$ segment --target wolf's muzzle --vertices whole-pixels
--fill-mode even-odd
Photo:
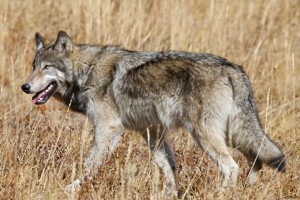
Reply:
[[[32,87],[27,83],[26,83],[22,85],[21,88],[25,93],[30,93],[30,89]]]

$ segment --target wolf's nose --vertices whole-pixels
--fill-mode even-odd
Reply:
[[[22,85],[21,88],[25,93],[29,93],[30,91],[30,85],[27,83],[26,83]]]

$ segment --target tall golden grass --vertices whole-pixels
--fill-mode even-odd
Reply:
[[[126,48],[137,50],[166,50],[170,49],[212,53],[225,57],[231,61],[243,65],[252,82],[264,129],[268,134],[286,153],[287,171],[284,175],[265,167],[257,185],[250,187],[246,184],[248,166],[244,157],[234,150],[231,151],[241,168],[237,189],[218,192],[219,178],[217,167],[194,144],[190,136],[183,130],[173,131],[170,135],[178,164],[178,183],[184,199],[300,199],[300,100],[300,70],[299,66],[300,50],[300,2],[296,0],[243,1],[237,0],[212,1],[200,0],[151,0],[126,0],[122,1],[112,0],[92,1],[78,0],[34,1],[0,0],[0,167],[0,199],[164,199],[163,191],[164,181],[159,170],[155,165],[146,144],[137,134],[128,131],[116,152],[105,163],[99,170],[99,175],[93,180],[85,184],[80,192],[69,194],[63,188],[82,173],[82,162],[87,155],[92,137],[92,127],[84,116],[70,112],[58,102],[51,100],[44,106],[38,107],[31,104],[31,97],[21,92],[20,87],[30,72],[35,49],[34,35],[37,31],[50,40],[54,40],[59,29],[67,31],[74,41],[80,43],[118,44]]]

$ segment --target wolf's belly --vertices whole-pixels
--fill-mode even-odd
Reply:
[[[154,104],[153,102],[141,101],[136,101],[136,100],[129,103],[128,106],[123,106],[119,107],[120,109],[120,115],[123,125],[127,128],[134,130],[141,131],[145,131],[149,127],[155,126],[153,127],[161,126],[168,129],[175,128],[181,126],[181,118],[177,112],[171,112],[175,111],[167,107],[161,103]]]

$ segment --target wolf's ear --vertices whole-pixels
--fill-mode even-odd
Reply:
[[[56,41],[54,45],[54,49],[60,52],[72,52],[73,48],[73,46],[72,42],[70,38],[67,34],[67,33],[63,31],[59,31]]]
[[[36,46],[37,51],[38,51],[44,47],[45,45],[44,39],[41,35],[41,34],[37,32],[35,36]]]

